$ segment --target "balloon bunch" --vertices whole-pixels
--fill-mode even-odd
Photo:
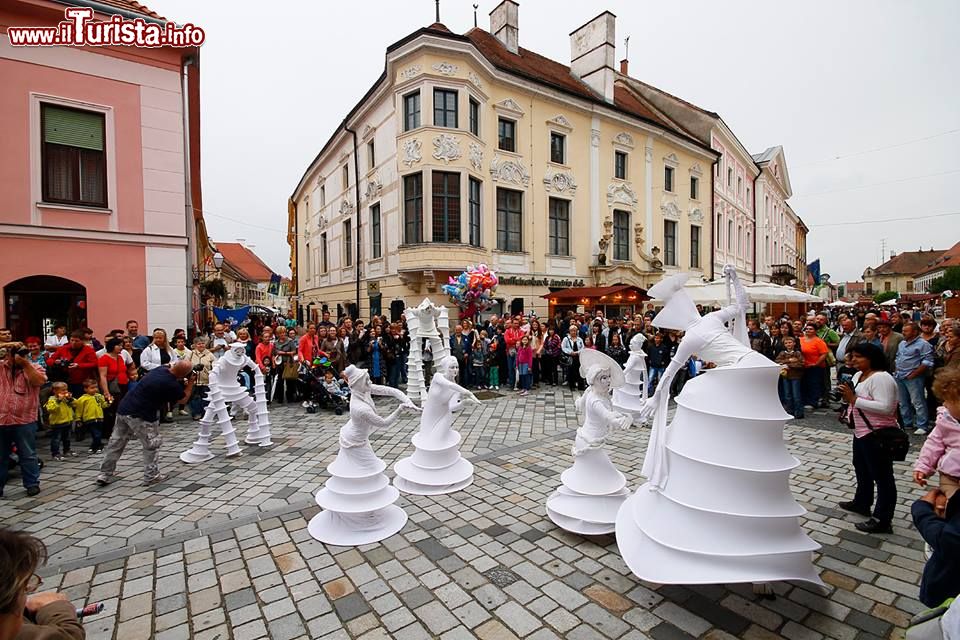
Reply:
[[[462,316],[473,316],[476,312],[488,310],[495,302],[493,297],[498,284],[498,276],[485,264],[480,264],[476,266],[470,265],[456,278],[450,277],[447,284],[442,286],[442,290],[450,297],[451,302],[457,305],[462,311]]]

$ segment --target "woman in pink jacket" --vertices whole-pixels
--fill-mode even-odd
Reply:
[[[533,350],[530,344],[530,339],[529,335],[524,334],[520,340],[519,345],[517,350],[516,361],[517,372],[519,376],[520,395],[527,395],[531,385],[533,374]]]
[[[926,486],[927,480],[934,472],[939,471],[940,489],[949,500],[957,490],[960,479],[960,418],[960,369],[940,369],[936,376],[933,387],[934,392],[944,405],[938,408],[935,427],[926,439],[914,469],[914,481],[921,486]]]

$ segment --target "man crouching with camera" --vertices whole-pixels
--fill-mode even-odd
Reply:
[[[16,447],[23,484],[29,496],[36,496],[40,491],[40,470],[36,450],[36,437],[40,387],[46,382],[46,376],[42,369],[28,360],[29,352],[21,343],[9,341],[9,337],[4,336],[5,340],[0,346],[0,497],[3,497],[12,448]]]
[[[178,403],[190,399],[195,379],[190,361],[180,360],[168,367],[161,366],[151,371],[141,379],[135,388],[124,396],[117,410],[117,417],[111,438],[104,450],[104,458],[96,481],[99,486],[106,486],[116,479],[116,465],[128,441],[132,438],[138,439],[143,447],[144,469],[143,485],[147,486],[167,480],[167,475],[160,473],[158,468],[159,452],[162,441],[159,431],[159,421],[161,413],[169,403]]]

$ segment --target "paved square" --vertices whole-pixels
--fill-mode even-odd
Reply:
[[[476,465],[475,483],[450,496],[400,498],[411,519],[401,533],[377,544],[354,548],[331,547],[312,540],[305,526],[318,509],[312,498],[327,476],[325,469],[337,452],[337,434],[345,419],[326,412],[307,416],[300,407],[274,407],[271,412],[275,445],[269,449],[247,448],[239,460],[216,459],[198,466],[183,465],[176,456],[195,439],[196,422],[165,425],[160,469],[172,477],[160,486],[140,488],[139,449],[131,444],[118,468],[122,478],[105,489],[93,485],[100,457],[83,457],[47,463],[42,475],[43,494],[29,499],[13,477],[0,504],[0,522],[35,533],[48,544],[52,557],[43,572],[45,587],[63,589],[76,604],[103,601],[107,609],[85,623],[90,639],[366,638],[599,639],[747,638],[834,639],[902,638],[909,617],[924,608],[916,599],[923,562],[922,543],[909,521],[909,506],[920,493],[909,481],[916,444],[907,462],[895,465],[900,496],[893,536],[867,536],[853,529],[857,519],[834,507],[852,494],[851,434],[824,411],[786,427],[787,447],[803,464],[792,474],[793,495],[808,510],[803,526],[824,548],[814,557],[828,588],[780,582],[775,600],[758,600],[748,585],[683,587],[648,584],[635,579],[621,560],[613,536],[582,538],[557,529],[545,516],[543,504],[570,462],[570,442],[577,423],[571,393],[549,387],[527,397],[503,396],[463,410],[454,424],[463,436],[462,453]],[[611,438],[611,458],[636,489],[649,431],[636,428]],[[370,440],[387,465],[410,453],[418,419],[411,415]]]

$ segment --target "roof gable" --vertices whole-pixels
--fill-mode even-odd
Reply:
[[[268,282],[273,275],[272,270],[251,250],[239,243],[229,243],[217,242],[216,246],[218,251],[224,256],[224,261],[241,275],[252,282]]]
[[[792,197],[792,186],[790,181],[785,158],[785,154],[782,146],[778,145],[767,149],[763,153],[753,155],[753,159],[760,168],[767,171],[777,183],[788,197]]]
[[[942,250],[931,249],[926,251],[903,252],[896,255],[874,269],[870,270],[872,276],[899,275],[912,275],[928,269],[932,263],[946,252]]]

